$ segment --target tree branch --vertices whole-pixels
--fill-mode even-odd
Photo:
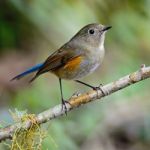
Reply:
[[[130,74],[123,77],[118,80],[108,84],[105,85],[101,88],[105,91],[107,91],[108,95],[124,88],[138,82],[147,78],[150,78],[150,65],[149,67],[145,67],[143,64],[139,70],[135,72]],[[89,92],[78,95],[72,96],[69,101],[70,102],[66,104],[67,109],[67,113],[68,112],[73,109],[89,102],[93,101],[97,99],[101,99],[102,97],[107,96],[99,90],[95,91],[96,90],[90,90]],[[61,105],[58,105],[45,111],[39,114],[35,117],[36,123],[40,124],[39,125],[55,118],[61,116],[65,114],[65,110],[61,110]],[[0,143],[2,140],[11,139],[12,139],[13,133],[14,133],[16,129],[20,128],[29,129],[32,124],[31,120],[28,120],[24,122],[19,122],[0,129]]]

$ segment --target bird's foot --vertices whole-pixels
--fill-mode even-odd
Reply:
[[[101,84],[97,87],[93,87],[93,91],[94,89],[95,91],[100,90],[104,96],[109,95],[109,91],[103,89],[103,85]]]
[[[66,117],[67,115],[67,108],[66,104],[72,105],[69,103],[71,102],[65,101],[67,100],[62,99],[62,106],[61,111],[65,110]]]

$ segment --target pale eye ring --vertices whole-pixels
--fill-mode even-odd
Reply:
[[[88,30],[89,34],[93,35],[95,33],[94,29],[89,29],[89,32]]]

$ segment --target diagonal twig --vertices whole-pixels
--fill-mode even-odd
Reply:
[[[142,65],[140,69],[137,71],[123,77],[119,79],[118,80],[105,85],[102,87],[104,91],[107,91],[108,95],[124,88],[138,82],[148,78],[150,78],[150,66],[146,67],[144,66],[146,65]],[[108,96],[103,94],[101,90],[96,90],[98,91],[92,90],[88,91],[90,92],[85,93],[75,96],[71,97],[69,101],[70,104],[66,103],[67,111],[68,112],[75,108],[87,103],[95,100],[100,99],[105,96]],[[35,117],[36,121],[39,125],[60,116],[64,115],[66,110],[62,110],[61,107],[61,105],[58,105],[45,111],[40,113]],[[14,133],[16,129],[21,128],[29,129],[32,124],[31,120],[28,120],[23,123],[19,122],[0,129],[0,142],[7,139],[12,139],[13,133]]]

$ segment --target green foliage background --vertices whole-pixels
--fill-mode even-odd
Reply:
[[[81,1],[77,0],[21,0],[11,0],[7,1],[3,0],[0,3],[0,73],[0,102],[1,104],[0,119],[2,126],[12,122],[11,117],[8,113],[8,109],[12,109],[17,108],[21,110],[27,109],[29,113],[38,113],[59,103],[60,101],[59,85],[56,77],[51,74],[47,74],[40,77],[31,85],[27,84],[30,77],[14,83],[9,82],[10,78],[38,62],[42,61],[50,54],[73,36],[80,28],[89,23],[98,22],[107,25],[111,25],[114,27],[107,33],[105,42],[106,54],[102,67],[93,74],[83,79],[84,81],[97,86],[100,82],[104,84],[110,82],[138,69],[143,63],[150,66],[150,0],[85,0]],[[47,137],[43,143],[43,150],[50,149],[73,150],[84,149],[84,145],[89,137],[90,139],[100,126],[102,126],[104,120],[112,115],[117,109],[124,108],[124,105],[131,106],[131,103],[136,105],[137,99],[140,104],[149,104],[150,96],[149,91],[150,85],[150,81],[149,80],[139,83],[116,93],[103,100],[92,103],[75,110],[68,114],[68,116],[53,120],[45,125],[44,126],[48,133]],[[63,88],[66,99],[68,98],[76,91],[82,92],[89,89],[70,81],[63,81]],[[143,132],[143,139],[149,143],[150,131],[146,132]],[[7,146],[0,144],[0,149],[7,149]],[[137,114],[141,114],[136,109]],[[128,115],[133,115],[131,114],[125,113]],[[110,112],[110,108],[113,110]],[[150,110],[148,106],[148,111]],[[150,127],[148,122],[148,127]]]

